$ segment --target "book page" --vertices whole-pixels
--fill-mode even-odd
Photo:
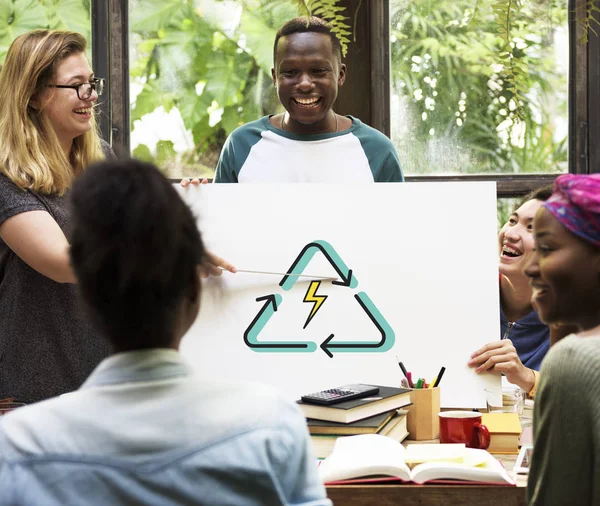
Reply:
[[[465,448],[465,459],[463,464],[451,462],[431,462],[420,464],[414,467],[411,473],[411,478],[413,482],[421,484],[434,480],[453,480],[472,481],[490,483],[506,483],[514,485],[514,481],[500,463],[490,454],[484,450],[473,449]]]
[[[406,481],[410,481],[409,470],[404,461],[404,447],[398,442],[388,437],[372,434],[339,438],[336,442],[332,454],[323,461],[319,467],[319,473],[321,478],[325,483],[367,476],[383,475],[394,476]]]
[[[410,467],[416,467],[416,465],[429,462],[450,462],[464,464],[466,453],[466,446],[464,443],[458,444],[444,444],[432,443],[430,444],[410,444],[406,449],[404,457],[405,463]]]

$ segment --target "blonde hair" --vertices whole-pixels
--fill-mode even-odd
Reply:
[[[75,138],[68,158],[65,153],[44,110],[43,104],[34,105],[55,75],[57,67],[64,59],[72,55],[85,52],[87,45],[85,38],[76,32],[62,31],[36,30],[17,37],[10,46],[4,65],[0,73],[0,173],[4,174],[19,187],[46,194],[54,193],[62,195],[70,188],[74,175],[81,173],[90,163],[104,158],[94,115],[91,130]]]

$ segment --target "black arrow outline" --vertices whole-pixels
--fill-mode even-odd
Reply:
[[[382,340],[378,343],[370,343],[366,344],[362,343],[353,344],[347,343],[330,343],[334,336],[333,332],[321,343],[320,347],[330,358],[334,358],[330,348],[337,348],[341,349],[346,348],[378,348],[384,345],[386,341],[386,335],[384,330],[356,293],[354,297],[375,325],[382,335]]]
[[[274,293],[265,296],[259,297],[255,300],[258,302],[265,300],[267,301],[262,307],[251,323],[244,332],[244,341],[247,346],[252,349],[255,348],[263,349],[267,348],[272,349],[283,349],[287,348],[294,349],[303,349],[308,348],[308,343],[264,343],[254,344],[249,342],[248,335],[250,331],[267,308],[268,308],[269,304],[273,304],[274,310],[276,313],[278,309]]]
[[[352,280],[352,269],[348,269],[347,277],[339,268],[321,244],[313,242],[311,242],[304,247],[291,266],[287,271],[289,273],[293,273],[293,270],[300,261],[306,252],[311,248],[316,247],[322,252],[329,262],[334,268],[342,280],[343,281],[332,281],[332,284],[336,285],[349,287]],[[286,274],[282,279],[279,284],[281,287],[285,283],[290,276]]]

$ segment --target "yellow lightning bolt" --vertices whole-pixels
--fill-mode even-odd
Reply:
[[[316,292],[320,285],[322,281],[312,281],[310,285],[304,298],[303,302],[310,302],[315,303],[305,323],[303,328],[305,328],[316,314],[319,309],[328,297],[327,295],[316,295]]]

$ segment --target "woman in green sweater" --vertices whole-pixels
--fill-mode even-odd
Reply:
[[[529,505],[600,504],[600,173],[589,176],[564,175],[557,178],[553,195],[537,213],[534,220],[535,254],[525,271],[533,289],[532,302],[542,321],[548,324],[561,323],[574,324],[578,330],[552,347],[542,366],[534,413],[534,437],[535,443],[528,483]]]

